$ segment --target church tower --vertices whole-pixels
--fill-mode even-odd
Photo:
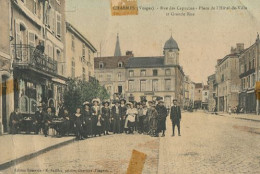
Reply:
[[[165,42],[164,49],[163,54],[164,52],[164,64],[167,65],[179,65],[179,48],[177,43],[173,38],[171,35],[170,39]]]
[[[114,55],[116,57],[121,56],[121,48],[120,50],[119,36],[117,32],[117,38],[115,50]]]

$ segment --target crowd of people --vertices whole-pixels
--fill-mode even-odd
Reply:
[[[62,103],[60,103],[56,111],[54,107],[52,106],[45,108],[41,105],[39,105],[35,115],[30,117],[35,134],[39,134],[41,130],[46,137],[48,136],[49,128],[55,129],[59,137],[67,135],[71,133],[75,135],[77,140],[82,140],[86,138],[104,135],[109,135],[110,133],[117,134],[125,133],[128,134],[132,134],[136,133],[149,135],[153,137],[157,137],[161,134],[162,138],[165,136],[166,124],[166,119],[169,113],[172,121],[172,129],[173,133],[172,136],[174,136],[174,130],[176,125],[178,128],[178,134],[180,137],[180,129],[181,111],[175,99],[173,102],[174,104],[170,110],[165,107],[163,101],[150,101],[144,100],[140,102],[128,102],[124,99],[116,100],[112,102],[106,101],[101,102],[99,99],[93,99],[92,102],[85,101],[81,106],[77,107],[74,114],[69,113]],[[19,129],[20,117],[19,110],[17,109],[10,115],[10,123],[11,133],[18,133]]]

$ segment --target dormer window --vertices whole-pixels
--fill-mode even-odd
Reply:
[[[103,62],[99,62],[99,68],[102,69],[104,68],[104,63]]]
[[[123,63],[122,62],[118,62],[118,67],[121,68],[123,67]]]

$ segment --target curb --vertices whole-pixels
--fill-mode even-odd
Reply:
[[[4,170],[12,166],[23,162],[29,160],[42,154],[47,152],[58,148],[69,144],[75,141],[75,138],[73,138],[73,139],[62,142],[45,148],[41,150],[34,152],[31,153],[18,158],[4,163],[0,164],[0,171],[3,170]]]
[[[226,117],[230,118],[243,120],[247,121],[260,122],[260,120],[250,119],[251,118],[237,117],[232,117],[221,114],[217,114],[220,116]]]

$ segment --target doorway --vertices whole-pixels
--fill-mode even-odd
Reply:
[[[6,95],[7,87],[6,83],[6,79],[3,79],[2,86],[2,117],[3,131],[4,133],[8,132],[8,128],[7,125],[8,127],[7,118],[7,113],[6,106],[7,108]]]

